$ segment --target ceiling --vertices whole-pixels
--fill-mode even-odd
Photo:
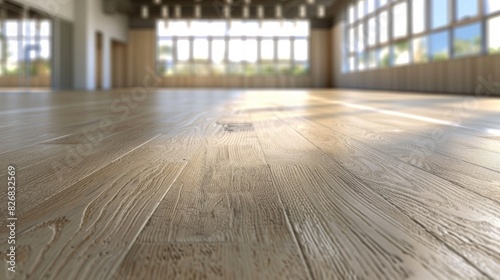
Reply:
[[[315,0],[313,4],[307,4],[307,0],[251,0],[249,4],[245,4],[245,0],[231,0],[232,4],[227,4],[227,0],[160,0],[161,4],[155,4],[153,0],[102,0],[105,2],[115,2],[115,6],[116,10],[129,15],[134,20],[141,20],[141,10],[143,6],[147,6],[149,14],[148,19],[156,19],[162,17],[161,10],[162,5],[169,6],[169,17],[174,17],[174,7],[178,4],[181,8],[181,18],[193,18],[195,6],[200,4],[201,10],[201,18],[211,19],[216,18],[223,18],[223,6],[229,6],[231,10],[231,18],[239,18],[243,17],[243,6],[250,6],[250,18],[257,18],[257,7],[261,4],[264,8],[265,18],[275,18],[275,6],[281,5],[284,18],[297,18],[299,14],[299,7],[306,4],[307,10],[306,18],[314,19],[318,19],[318,6],[325,6],[325,18],[329,18],[332,16],[331,9],[336,0]]]

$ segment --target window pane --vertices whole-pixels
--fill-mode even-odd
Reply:
[[[173,44],[172,40],[159,40],[158,47],[158,52],[157,50],[158,58],[161,60],[172,61],[173,59]]]
[[[195,21],[191,21],[189,27],[189,34],[184,34],[186,35],[199,36],[206,36],[207,25],[208,23],[209,22],[205,21],[193,20]]]
[[[393,37],[395,38],[399,38],[407,36],[408,21],[407,12],[407,4],[408,3],[405,2],[398,4],[393,7]]]
[[[498,0],[484,0],[485,2],[486,7],[486,11],[487,13],[491,13],[495,12],[500,11],[500,1]]]
[[[448,14],[448,0],[433,0],[431,1],[432,5],[432,27],[433,29],[441,27],[446,25],[449,23]]]
[[[17,21],[8,20],[6,21],[5,22],[5,33],[7,37],[17,37],[19,32],[18,31],[19,25]]]
[[[394,52],[394,65],[405,65],[409,63],[410,62],[409,43],[407,42],[397,43],[393,48]]]
[[[188,40],[183,39],[177,41],[177,46],[176,50],[177,54],[177,59],[180,61],[186,61],[190,59],[190,41]]]
[[[457,0],[456,3],[457,7],[456,8],[456,17],[457,21],[460,21],[468,18],[477,16],[478,14],[478,4],[477,0]]]
[[[277,36],[279,35],[280,27],[280,22],[278,21],[264,21],[263,23],[262,21],[261,35],[264,36]]]
[[[367,42],[369,46],[374,46],[376,43],[376,36],[377,32],[376,27],[376,19],[377,18],[373,17],[368,20],[368,42]]]
[[[379,56],[380,66],[382,67],[386,67],[390,66],[390,55],[389,48],[387,47],[383,47],[379,52]]]
[[[356,28],[355,27],[351,27],[350,29],[349,27],[349,35],[348,33],[349,41],[349,50],[350,52],[354,52],[356,47],[355,38],[355,32]]]
[[[40,28],[40,36],[46,37],[51,36],[51,22],[48,20],[43,20],[45,21],[41,21]]]
[[[307,61],[308,59],[309,54],[308,45],[308,41],[304,39],[296,39],[294,43],[294,60],[299,61]]]
[[[441,32],[435,33],[430,36],[430,54],[432,61],[436,61],[447,60],[449,57],[449,32],[447,31],[443,31]]]
[[[282,37],[287,37],[294,36],[295,34],[295,26],[294,22],[290,21],[285,21],[280,23],[281,26],[277,36]]]
[[[22,26],[22,32],[23,36],[28,37],[34,36],[36,32],[36,22],[33,20],[23,20],[21,24]]]
[[[358,13],[357,16],[358,14],[358,19],[360,19],[364,17],[365,13],[365,5],[364,7],[365,3],[364,0],[360,0],[358,2],[357,9]]]
[[[213,39],[212,44],[211,53],[212,51],[211,58],[213,63],[218,63],[218,64],[223,62],[225,58],[226,48],[226,42],[223,40],[214,40]]]
[[[356,20],[355,15],[355,9],[354,5],[350,5],[349,8],[349,23],[351,23],[351,24]]]
[[[412,26],[413,34],[419,33],[425,31],[425,19],[426,11],[425,13],[426,7],[426,0],[413,0],[412,4],[413,16],[413,20],[412,18],[413,23]]]
[[[273,60],[274,58],[274,41],[272,40],[267,39],[261,41],[261,59],[264,60]]]
[[[488,20],[488,47],[489,53],[500,53],[500,36],[498,36],[498,29],[500,25],[500,16],[498,16]]]
[[[418,37],[420,38],[415,38],[413,41],[413,62],[416,63],[423,63],[428,61],[427,54],[428,56],[427,45],[427,37]]]
[[[18,52],[19,49],[19,45],[17,40],[8,40],[7,43],[7,53],[6,66],[7,74],[17,74],[18,72],[18,62],[20,57],[19,56]]]
[[[377,66],[377,54],[375,50],[373,50],[368,53],[368,69],[375,69]]]
[[[205,34],[211,36],[222,36],[226,35],[226,31],[228,27],[227,28],[228,25],[226,21],[213,21],[215,22],[207,23],[207,24],[205,28]]]
[[[301,20],[303,21],[296,21],[295,24],[296,24],[294,36],[302,36],[304,37],[309,36],[309,29],[310,31],[309,25],[309,21],[305,21]]]
[[[388,41],[388,13],[389,12],[385,11],[379,14],[379,37],[380,43],[384,43]]]
[[[290,40],[278,40],[278,59],[281,60],[290,60],[291,56],[291,45]]]
[[[479,54],[481,51],[481,27],[480,23],[476,23],[468,25],[461,27],[459,27],[454,30],[454,53],[455,57],[460,57],[470,55]]]
[[[239,39],[231,39],[229,42],[229,60],[232,62],[240,62],[243,60],[243,56],[244,50],[243,40]]]
[[[381,7],[385,6],[388,2],[388,0],[379,0],[379,6]]]
[[[356,71],[356,60],[354,56],[351,56],[349,59],[349,66],[350,72],[352,72]]]
[[[362,53],[360,54],[359,54],[357,59],[358,63],[358,70],[364,70],[366,69],[365,54],[366,53]]]
[[[364,26],[362,23],[358,25],[358,29],[357,31],[358,35],[357,42],[357,51],[359,52],[364,51],[364,43],[365,45],[364,38],[365,38],[364,33]]]
[[[368,6],[367,13],[372,13],[375,9],[375,0],[366,0],[368,1],[367,4]]]
[[[195,39],[193,42],[193,57],[195,61],[207,61],[209,56],[209,43],[207,39]]]
[[[255,63],[257,60],[257,49],[258,51],[257,44],[257,40],[253,39],[247,39],[244,44],[244,60],[247,62],[251,62]]]

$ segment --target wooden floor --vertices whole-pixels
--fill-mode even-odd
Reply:
[[[123,90],[114,92],[64,92],[0,93],[0,182],[5,185],[0,194],[2,259],[6,258],[7,164],[17,167],[17,272],[13,274],[0,264],[0,279],[373,279],[500,279],[500,100],[421,94],[355,91],[161,91],[146,93]]]

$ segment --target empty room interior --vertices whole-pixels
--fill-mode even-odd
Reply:
[[[500,0],[0,0],[0,279],[114,280],[199,279],[319,279],[500,279]]]

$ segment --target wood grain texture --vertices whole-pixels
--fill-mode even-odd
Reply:
[[[132,102],[130,89],[106,92],[64,92],[0,93],[0,162],[15,165],[18,171],[17,274],[7,274],[5,262],[0,267],[0,279],[347,279],[496,279],[500,273],[500,138],[494,131],[500,129],[499,100],[479,98],[474,111],[463,116],[459,126],[437,121],[445,111],[463,103],[463,97],[382,92],[361,92],[338,90],[299,91],[149,90],[144,101]],[[98,137],[91,149],[85,149],[89,139],[84,130],[97,128],[102,119],[113,119],[114,128]],[[52,166],[54,162],[68,163],[71,158],[69,171],[59,179]],[[123,118],[109,106],[117,100],[128,106],[129,113]],[[448,137],[435,145],[429,145],[438,129],[445,131]],[[8,234],[4,218],[0,223],[0,239],[5,240]],[[1,168],[0,181],[6,181],[6,168]],[[1,259],[5,260],[6,246],[0,248]],[[6,194],[0,193],[0,204],[5,205]],[[72,158],[75,149],[81,153],[79,159]],[[227,83],[236,85],[246,81],[236,80]],[[413,154],[425,154],[417,160]],[[132,36],[143,38],[139,31]]]

